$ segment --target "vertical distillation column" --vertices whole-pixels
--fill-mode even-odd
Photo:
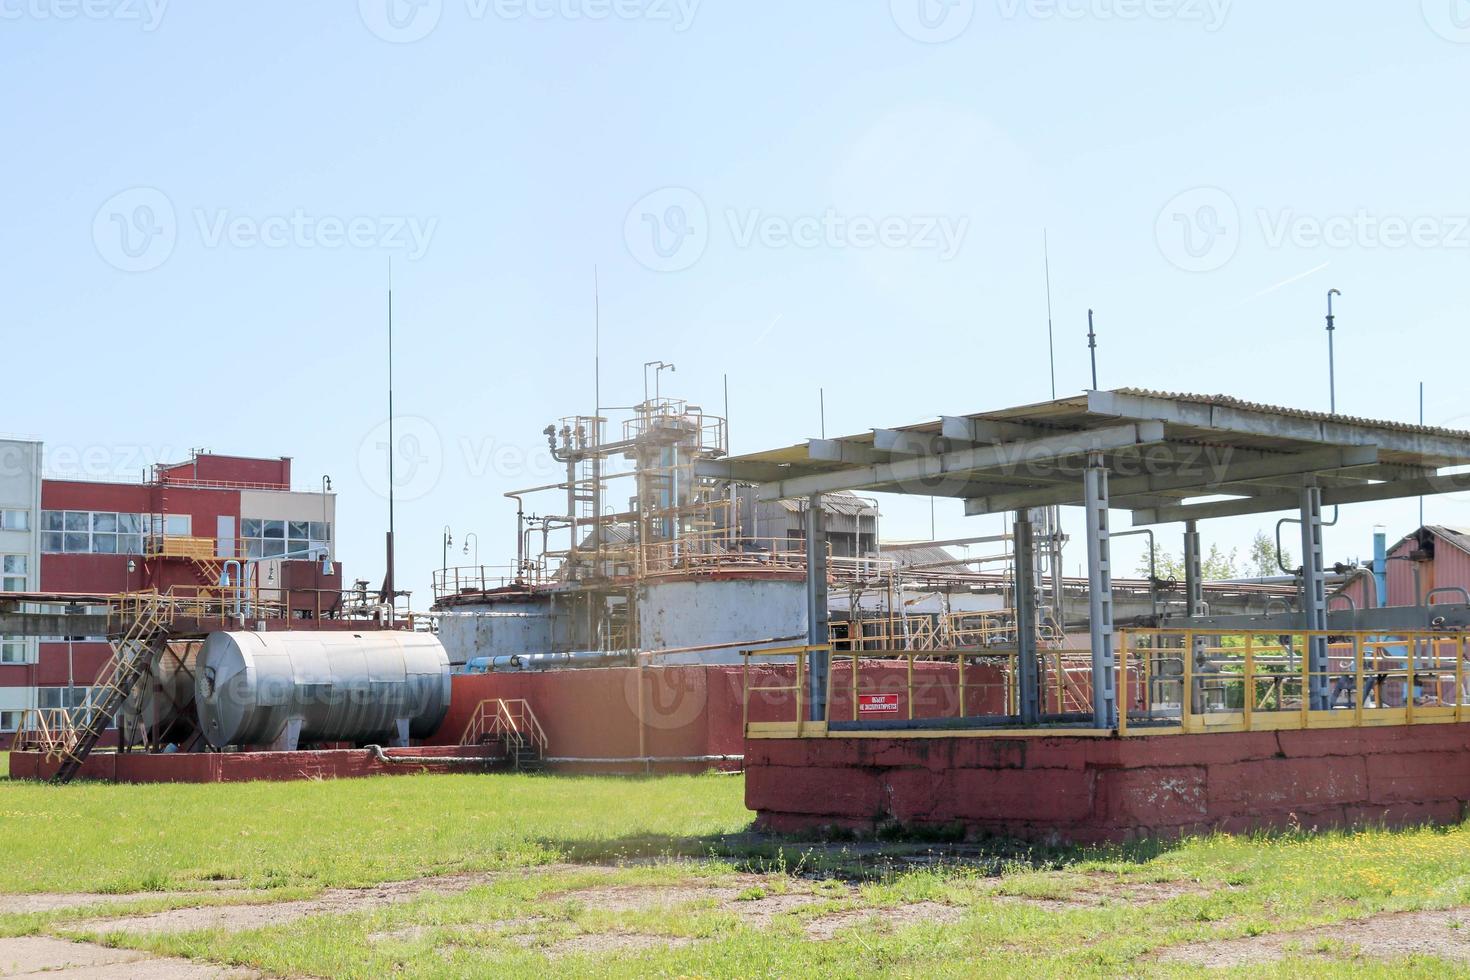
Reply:
[[[1188,521],[1185,526],[1184,541],[1184,563],[1187,616],[1192,619],[1204,615],[1202,576],[1201,541],[1196,521]],[[1191,676],[1198,678],[1204,665],[1206,640],[1197,638],[1192,649],[1184,654],[1192,658]],[[1192,711],[1202,712],[1204,707],[1197,681],[1196,689],[1185,693],[1191,700]]]
[[[1309,483],[1301,490],[1302,574],[1302,604],[1306,630],[1325,631],[1327,626],[1327,608],[1323,562],[1321,488]],[[1303,692],[1312,710],[1326,710],[1330,707],[1327,678],[1328,662],[1327,636],[1320,635],[1310,638],[1306,645],[1310,677],[1307,691]]]
[[[1095,729],[1113,728],[1117,718],[1117,700],[1112,643],[1113,625],[1108,514],[1108,473],[1101,453],[1089,453],[1084,477],[1089,583],[1089,616],[1092,668],[1092,686]]]
[[[818,494],[808,498],[805,534],[806,556],[806,583],[808,628],[807,645],[812,646],[825,646],[830,642],[829,620],[827,542],[822,497]],[[808,656],[808,687],[809,721],[826,721],[826,702],[827,682],[830,665],[830,652],[811,651]]]
[[[1039,724],[1040,716],[1037,647],[1035,553],[1033,515],[1039,512],[1022,510],[1017,512],[1014,525],[1015,615],[1017,634],[1017,659],[1018,711],[1022,725]]]

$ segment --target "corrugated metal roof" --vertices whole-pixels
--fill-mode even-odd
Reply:
[[[845,516],[877,516],[879,511],[876,505],[871,501],[849,493],[833,493],[822,496],[823,510],[828,512]],[[786,511],[793,513],[804,512],[806,502],[799,500],[783,500],[779,502]]]
[[[1209,395],[1171,392],[1139,388],[1116,388],[1117,394],[1154,398],[1163,398],[1200,404],[1219,405],[1247,411],[1259,412],[1318,421],[1330,421],[1410,433],[1463,437],[1470,436],[1470,432],[1439,427],[1308,410],[1254,402],[1220,394]]]

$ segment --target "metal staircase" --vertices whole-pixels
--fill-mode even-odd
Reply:
[[[481,702],[471,716],[461,739],[461,745],[500,744],[505,750],[506,760],[514,770],[524,772],[539,772],[545,768],[548,740],[528,702],[523,699],[488,699]]]
[[[172,607],[166,596],[140,595],[136,598],[136,614],[120,637],[112,641],[113,655],[104,667],[76,726],[73,743],[60,752],[61,764],[50,782],[57,785],[69,783],[73,779],[116,715],[121,706],[147,672],[154,653],[167,643]]]

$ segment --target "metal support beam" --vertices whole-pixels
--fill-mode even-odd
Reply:
[[[1039,665],[1037,655],[1037,641],[1034,525],[1032,512],[1023,510],[1017,512],[1014,530],[1015,597],[1014,602],[1017,637],[1017,665],[1018,709],[1022,725],[1033,725],[1039,722],[1041,715],[1039,695]]]
[[[824,646],[830,643],[828,581],[828,555],[825,517],[821,495],[815,494],[808,499],[805,533],[806,555],[806,585],[808,630],[807,643],[811,646]],[[825,721],[827,714],[826,696],[830,666],[830,653],[814,652],[808,653],[808,689],[809,721]]]
[[[838,439],[809,439],[808,444],[808,455],[813,461],[832,462],[848,465],[868,465],[888,460],[887,454],[880,452],[869,446]]]
[[[1283,476],[1303,475],[1324,471],[1373,466],[1378,460],[1377,448],[1369,446],[1344,449],[1318,450],[1286,456],[1237,452],[1212,458],[1194,446],[1181,449],[1171,468],[1163,471],[1163,459],[1149,458],[1148,463],[1153,472],[1146,475],[1113,479],[1111,489],[1114,500],[1140,495],[1189,490],[1213,493],[1228,483]],[[996,494],[966,501],[966,514],[972,516],[989,513],[1002,513],[1023,506],[1042,506],[1076,504],[1082,500],[1080,490],[1074,483],[1050,489],[1023,491],[1004,495]]]
[[[1187,615],[1191,619],[1204,615],[1202,556],[1201,542],[1196,521],[1186,522],[1184,538],[1184,562]],[[1207,663],[1206,640],[1197,638],[1190,653],[1193,658],[1193,670],[1190,675],[1198,678]],[[1200,682],[1196,678],[1193,690],[1188,692],[1194,712],[1201,712],[1204,707]]]
[[[1113,629],[1108,511],[1108,473],[1101,453],[1091,455],[1084,477],[1088,560],[1090,627],[1094,728],[1112,729],[1117,723],[1117,694],[1114,674]]]
[[[1000,468],[1003,474],[1023,474],[1028,464],[1084,453],[1093,453],[1157,443],[1164,439],[1164,425],[1158,422],[1140,421],[1132,424],[1066,433],[1029,441],[959,450],[950,453],[904,459],[888,463],[795,477],[761,485],[758,497],[764,501],[791,499],[823,493],[864,489],[891,484],[919,485],[926,481],[942,481],[952,476],[959,483],[962,474],[979,469]]]
[[[1305,620],[1304,627],[1309,630],[1327,630],[1327,603],[1325,589],[1322,529],[1322,489],[1316,486],[1306,486],[1300,494],[1302,558],[1302,608]],[[1328,710],[1330,706],[1328,676],[1328,647],[1326,635],[1310,638],[1307,647],[1310,682],[1304,694],[1312,710]]]
[[[1132,511],[1132,524],[1138,526],[1275,512],[1294,509],[1299,506],[1300,494],[1285,493],[1212,503],[1157,507]],[[1376,501],[1459,492],[1470,489],[1470,474],[1443,473],[1429,478],[1370,484],[1362,486],[1327,488],[1316,487],[1325,506]]]
[[[1038,426],[1021,423],[945,416],[941,418],[941,434],[956,447],[967,445],[975,446],[997,444],[1037,438],[1056,432]]]

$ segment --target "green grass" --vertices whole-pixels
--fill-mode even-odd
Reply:
[[[748,836],[742,779],[718,776],[640,779],[497,776],[389,776],[366,780],[203,786],[0,785],[0,824],[6,828],[7,860],[0,863],[0,891],[155,889],[160,893],[126,900],[147,909],[187,904],[166,894],[214,878],[278,887],[280,899],[303,897],[324,886],[359,884],[463,870],[525,869],[460,894],[423,894],[403,903],[345,914],[299,917],[252,931],[102,936],[106,942],[278,974],[357,977],[566,976],[1031,977],[1194,976],[1200,968],[1158,962],[1157,953],[1180,944],[1285,933],[1379,913],[1470,906],[1470,827],[1251,837],[1220,836],[1092,850],[1038,849],[996,842],[919,871],[876,860],[872,842],[821,845]],[[1255,976],[1455,976],[1466,966],[1424,956],[1387,962],[1361,957],[1350,944],[1312,936],[1290,941],[1284,959],[1238,971]],[[724,901],[703,893],[630,911],[604,910],[578,896],[579,889],[611,886],[722,886]],[[93,909],[0,918],[0,934],[98,935],[78,925]],[[653,938],[649,947],[565,952],[564,942],[629,933]],[[810,939],[807,922],[843,911],[861,914],[827,941]],[[756,921],[746,910],[803,891],[811,903]],[[920,902],[948,906],[954,914],[884,921],[884,913]],[[889,856],[945,844],[882,844]]]
[[[123,785],[79,783],[61,788],[14,780],[0,786],[0,827],[4,827],[5,860],[0,861],[0,893],[58,891],[132,892],[194,887],[206,880],[236,880],[254,887],[363,885],[418,876],[541,864],[557,860],[569,849],[617,848],[619,838],[627,834],[680,838],[739,831],[749,823],[739,780],[718,776],[653,779],[551,778],[530,776],[416,775],[349,780],[235,784]]]

